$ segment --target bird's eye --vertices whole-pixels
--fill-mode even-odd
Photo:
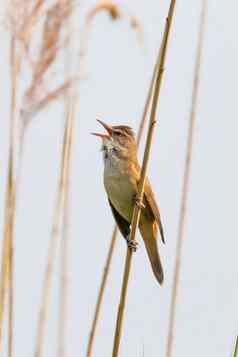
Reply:
[[[117,136],[122,136],[122,133],[118,131],[116,131],[115,134]]]

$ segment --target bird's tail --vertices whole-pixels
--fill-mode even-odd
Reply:
[[[158,282],[162,285],[164,278],[163,268],[161,262],[158,249],[157,242],[157,228],[155,220],[154,222],[145,218],[141,215],[140,223],[139,228],[144,241],[149,258],[152,268],[154,274]]]

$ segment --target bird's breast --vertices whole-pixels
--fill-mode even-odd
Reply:
[[[136,186],[131,177],[123,166],[123,165],[118,164],[116,165],[105,165],[104,172],[104,185],[108,196],[115,209],[129,222],[131,222],[133,210],[133,197],[136,192]]]

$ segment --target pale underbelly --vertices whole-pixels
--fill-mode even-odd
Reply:
[[[129,222],[131,222],[134,204],[133,199],[136,193],[134,185],[130,181],[127,176],[120,175],[120,179],[117,175],[108,175],[104,174],[104,183],[107,194],[112,204],[121,216]]]

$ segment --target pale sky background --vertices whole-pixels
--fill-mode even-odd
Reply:
[[[231,355],[235,337],[238,332],[238,269],[237,261],[238,243],[237,204],[238,200],[237,137],[238,130],[237,83],[238,44],[237,39],[237,1],[221,1],[209,0],[208,13],[202,65],[191,180],[178,302],[174,357],[190,356],[197,357],[203,356],[226,357]],[[169,2],[155,0],[147,1],[129,0],[121,3],[138,17],[144,30],[145,50],[141,48],[126,21],[112,22],[106,14],[101,14],[95,19],[88,48],[87,77],[80,85],[80,103],[76,123],[71,194],[71,258],[69,282],[70,300],[68,343],[68,356],[84,356],[99,285],[114,223],[103,187],[103,164],[100,151],[100,142],[89,133],[100,128],[95,120],[98,116],[110,124],[128,124],[137,130],[155,58],[160,41]],[[120,353],[120,357],[142,357],[144,344],[144,357],[165,356],[172,277],[174,263],[186,139],[190,108],[195,56],[202,0],[178,1],[169,46],[158,118],[149,170],[149,174],[156,196],[159,200],[166,238],[166,246],[160,246],[165,272],[165,281],[162,289],[154,278],[140,237],[140,248],[134,256]],[[32,356],[45,262],[47,253],[59,171],[59,159],[62,141],[63,122],[60,105],[53,105],[33,122],[27,133],[23,171],[17,207],[16,228],[16,298],[15,357]],[[111,355],[115,323],[126,251],[124,239],[118,237],[93,355],[107,357]],[[0,68],[1,78],[0,91],[2,119],[0,123],[0,168],[0,226],[2,232],[8,146],[9,99],[10,95],[8,65],[9,35],[2,25]],[[57,274],[55,280],[45,357],[56,356]],[[94,2],[83,0],[78,9],[80,25]]]

